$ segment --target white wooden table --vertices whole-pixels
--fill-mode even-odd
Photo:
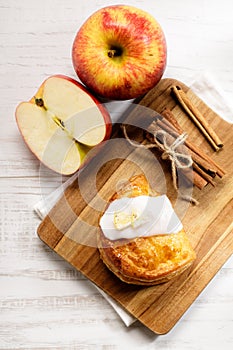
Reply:
[[[60,73],[76,77],[72,66],[70,52],[75,33],[86,18],[97,9],[109,5],[109,0],[82,1],[78,0],[20,0],[0,0],[0,114],[1,121],[0,184],[1,201],[0,214],[0,349],[124,349],[177,349],[181,350],[220,349],[229,350],[233,348],[233,258],[229,260],[169,334],[162,336],[157,336],[138,323],[127,328],[112,308],[90,283],[64,261],[46,247],[36,236],[35,231],[40,221],[33,211],[33,206],[41,197],[57,187],[60,179],[50,172],[39,174],[40,165],[24,144],[19,134],[14,117],[15,108],[18,103],[31,97],[45,78],[53,74]],[[233,37],[232,16],[233,4],[231,0],[200,0],[190,1],[180,0],[172,1],[128,0],[127,3],[149,11],[159,20],[166,34],[168,47],[168,64],[165,76],[179,79],[185,82],[192,76],[199,72],[208,70],[212,72],[229,101],[233,101]]]

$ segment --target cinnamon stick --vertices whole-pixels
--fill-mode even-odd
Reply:
[[[183,130],[178,122],[175,117],[171,110],[167,108],[165,108],[162,112],[161,114],[165,119],[166,120],[180,133],[183,133]]]
[[[213,181],[211,176],[209,175],[203,170],[194,162],[193,163],[193,168],[200,176],[214,187],[215,187],[215,185],[214,181]]]
[[[203,188],[207,186],[208,182],[208,181],[201,176],[197,171],[193,169],[193,170],[191,173],[189,169],[182,169],[182,171],[184,175],[188,181],[190,183],[195,185],[198,189],[203,190]]]
[[[194,144],[186,140],[186,145],[192,152],[192,154],[196,154],[196,155],[201,157],[202,159],[209,163],[210,166],[209,171],[216,171],[216,174],[221,178],[226,174],[225,170],[221,167],[210,157]]]
[[[204,135],[216,152],[217,151],[223,147],[223,143],[207,121],[206,120],[198,109],[190,100],[180,86],[173,86],[172,85],[171,90],[172,95],[176,98],[178,102],[186,112],[191,119],[196,125]]]

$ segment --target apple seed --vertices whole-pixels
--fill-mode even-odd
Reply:
[[[46,109],[44,105],[44,102],[42,98],[38,98],[34,97],[36,105],[40,107],[42,107]]]

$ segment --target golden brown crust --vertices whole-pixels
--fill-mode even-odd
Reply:
[[[178,275],[191,265],[196,256],[192,247],[183,228],[179,233],[162,235],[156,235],[148,237],[139,237],[129,241],[125,240],[119,240],[111,241],[105,237],[100,229],[98,240],[100,255],[102,260],[111,271],[123,281],[129,283],[143,285],[153,285],[165,282]],[[118,192],[113,195],[112,200],[123,197],[133,197],[141,195],[153,195],[146,179],[142,174],[131,178],[128,185]]]

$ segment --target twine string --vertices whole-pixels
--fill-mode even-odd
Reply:
[[[191,166],[193,161],[190,155],[183,153],[178,152],[178,147],[185,143],[187,136],[186,132],[182,134],[178,137],[175,140],[171,145],[168,145],[167,140],[167,132],[163,130],[159,130],[154,133],[154,135],[155,147],[159,147],[162,151],[162,159],[166,160],[167,159],[171,160],[172,177],[173,181],[173,185],[176,190],[178,190],[177,185],[177,178],[176,169],[182,169],[187,168]]]
[[[122,125],[122,129],[125,137],[128,142],[133,146],[139,148],[144,148],[148,149],[155,148],[159,148],[162,152],[162,159],[169,159],[171,163],[172,179],[175,190],[178,191],[177,182],[177,169],[183,169],[191,167],[193,162],[191,155],[184,153],[179,152],[178,149],[179,146],[183,145],[187,137],[187,133],[183,133],[177,137],[173,143],[169,146],[167,139],[168,133],[163,130],[156,130],[153,135],[154,143],[140,144],[131,140],[128,135],[126,129],[125,125]],[[198,204],[198,202],[193,198],[189,196],[180,196],[184,199],[194,204]]]

